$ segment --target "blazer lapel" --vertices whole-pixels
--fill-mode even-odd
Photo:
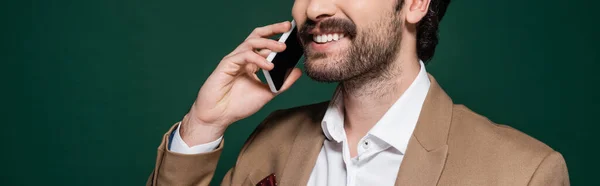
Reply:
[[[292,149],[287,159],[280,181],[280,185],[306,185],[313,169],[323,144],[325,137],[321,128],[321,122],[325,113],[328,103],[328,102],[322,104],[322,109],[315,110],[315,112],[310,114],[310,117],[301,124],[303,126],[295,137]]]
[[[448,150],[447,140],[452,116],[452,109],[453,105],[452,101],[449,97],[436,82],[433,76],[429,75],[430,82],[430,87],[422,108],[417,124],[409,142],[405,155],[399,170],[395,185],[413,185],[424,186],[437,185],[446,161]]]
[[[408,145],[407,152],[401,165],[395,185],[397,186],[402,185],[429,186],[436,185],[444,167],[447,155],[448,147],[444,145],[436,149],[429,151],[421,147],[413,136]]]

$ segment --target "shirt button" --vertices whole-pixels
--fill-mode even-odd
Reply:
[[[368,149],[370,142],[368,139],[366,139],[362,142],[364,143],[362,144],[364,149]]]

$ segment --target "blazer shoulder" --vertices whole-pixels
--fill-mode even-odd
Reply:
[[[313,104],[300,106],[286,109],[277,110],[273,112],[263,120],[263,122],[257,127],[256,131],[263,133],[274,133],[272,132],[289,134],[292,132],[298,131],[302,125],[309,124],[319,123],[323,119],[323,115],[328,105],[329,101],[325,101],[327,102],[322,102]]]
[[[451,131],[460,133],[472,139],[476,139],[481,142],[480,145],[491,144],[495,144],[491,147],[501,150],[508,151],[517,155],[521,153],[530,154],[540,156],[545,156],[554,151],[552,148],[540,141],[516,129],[509,126],[495,123],[487,118],[472,111],[464,105],[454,105],[453,110],[452,128]]]
[[[508,126],[494,123],[487,118],[474,112],[462,105],[454,105],[452,111],[452,117],[447,141],[449,148],[448,147],[447,173],[450,177],[455,176],[460,176],[464,179],[474,183],[482,183],[477,185],[494,182],[499,185],[526,185],[534,178],[542,180],[549,175],[564,175],[561,173],[566,172],[566,166],[560,154],[542,142],[518,130]],[[551,168],[546,167],[560,167],[565,167],[563,171],[549,171]]]
[[[243,148],[241,153],[250,153],[258,148],[258,151],[265,151],[271,149],[285,150],[280,147],[289,147],[293,142],[294,138],[303,125],[314,125],[319,124],[328,105],[328,101],[291,108],[274,111],[261,122],[247,140]],[[321,126],[312,126],[316,128]]]

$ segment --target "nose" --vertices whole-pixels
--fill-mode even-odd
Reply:
[[[333,16],[337,12],[337,8],[335,2],[337,0],[310,0],[306,13],[308,18],[316,22],[323,19]]]

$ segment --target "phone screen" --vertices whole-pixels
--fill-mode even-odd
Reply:
[[[293,29],[286,41],[285,40],[286,48],[283,52],[278,52],[271,62],[274,64],[274,68],[269,71],[270,76],[275,87],[277,91],[279,91],[289,74],[293,69],[301,58],[303,54],[303,48],[298,39],[297,34],[297,28],[291,28]]]

